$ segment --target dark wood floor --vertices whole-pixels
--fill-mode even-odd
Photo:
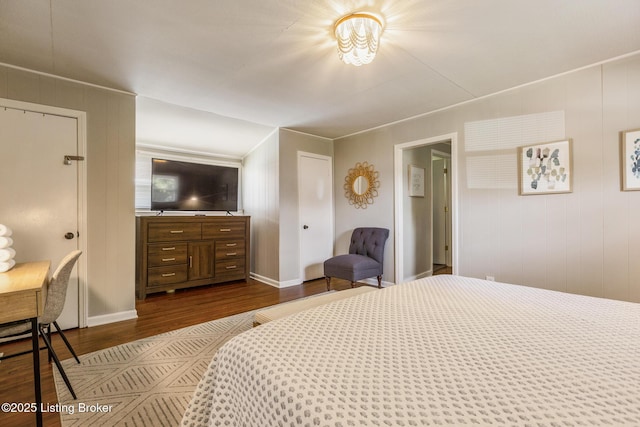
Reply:
[[[165,293],[148,295],[145,301],[136,301],[137,319],[88,328],[68,330],[66,335],[78,355],[84,354],[154,335],[212,320],[323,292],[327,289],[324,278],[284,289],[278,289],[253,280],[210,286],[178,291],[172,294]],[[18,402],[29,403],[34,402],[34,397],[31,355],[28,354],[0,362],[0,403],[9,402]],[[42,393],[44,405],[58,403],[53,381],[52,366],[47,362],[46,351],[41,351]],[[14,426],[18,427],[35,425],[35,415],[30,413],[0,413],[0,423],[3,427]],[[9,354],[30,348],[30,340],[23,340],[19,342],[0,345],[0,351]],[[72,357],[58,336],[53,336],[55,351],[62,360]],[[45,413],[43,417],[45,426],[61,426],[58,413]],[[349,282],[335,279],[332,282],[332,289],[342,290],[350,287]],[[438,274],[450,274],[450,269],[439,270]]]

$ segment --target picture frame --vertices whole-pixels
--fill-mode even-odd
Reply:
[[[621,144],[620,148],[621,158],[621,191],[636,191],[640,190],[640,129],[634,129],[621,132]]]
[[[425,197],[425,169],[414,165],[409,165],[409,179],[408,183],[409,189],[409,197]]]
[[[572,164],[572,139],[563,140],[518,147],[518,185],[519,195],[559,194],[572,192],[573,171]]]

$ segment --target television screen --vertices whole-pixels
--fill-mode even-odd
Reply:
[[[153,158],[152,163],[151,196],[151,210],[208,211],[238,211],[238,168],[160,159]]]

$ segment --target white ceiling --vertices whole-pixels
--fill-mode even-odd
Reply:
[[[640,0],[354,0],[350,1],[328,0],[0,0],[0,62],[139,94],[137,137],[141,142],[184,147],[193,150],[241,157],[277,127],[284,127],[332,139],[421,114],[640,50]],[[358,68],[338,61],[332,30],[336,18],[358,9],[379,12],[387,21],[378,55],[372,64]]]

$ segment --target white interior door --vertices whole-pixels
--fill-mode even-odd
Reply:
[[[79,248],[78,237],[78,165],[75,161],[68,165],[63,164],[64,155],[78,155],[78,132],[77,119],[55,115],[38,113],[9,108],[0,108],[0,146],[2,162],[0,169],[0,222],[13,230],[13,246],[16,252],[16,262],[34,261],[47,259],[51,260],[51,273],[67,253]],[[76,265],[70,281],[64,310],[58,322],[62,328],[78,327],[79,321],[79,285]]]
[[[300,221],[300,256],[301,274],[304,281],[320,278],[324,276],[323,264],[325,260],[333,256],[333,238],[334,234],[333,227],[332,162],[330,157],[306,153],[299,153],[298,158],[299,217]]]

